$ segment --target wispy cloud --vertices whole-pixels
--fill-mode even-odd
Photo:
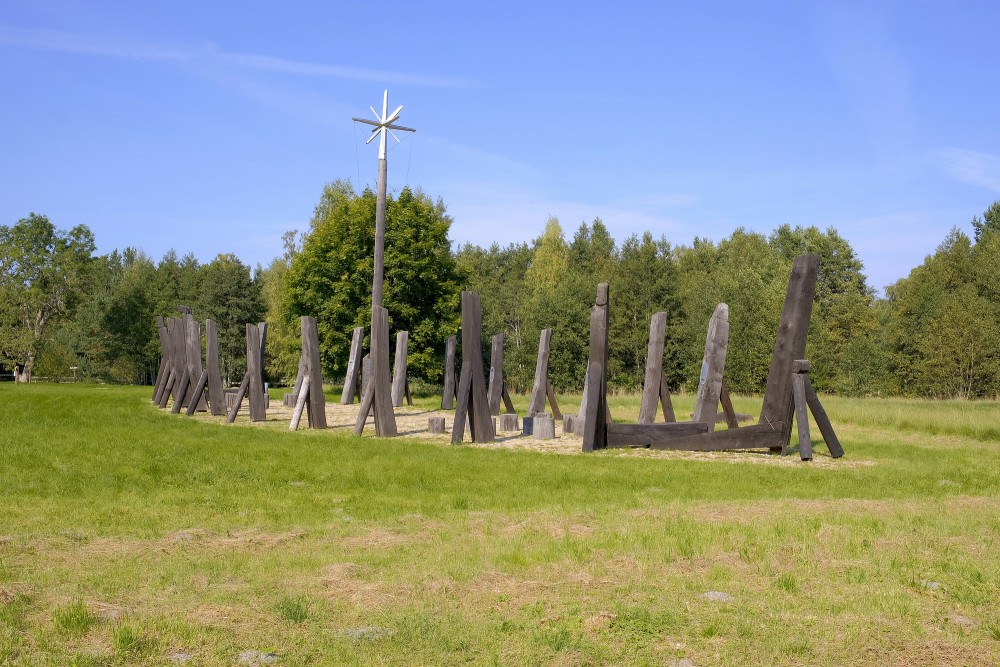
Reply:
[[[971,150],[956,148],[947,148],[938,152],[947,173],[955,179],[961,182],[979,186],[1000,194],[1000,157],[990,154]]]
[[[215,66],[228,65],[238,69],[313,77],[360,80],[382,83],[395,83],[419,87],[460,88],[472,86],[472,82],[459,77],[440,76],[351,67],[342,65],[303,62],[267,55],[224,51],[214,45],[192,46],[145,44],[126,40],[65,32],[0,25],[0,45],[15,48],[146,61],[189,63],[205,62]]]

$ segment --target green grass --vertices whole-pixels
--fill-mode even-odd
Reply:
[[[278,654],[279,665],[374,664],[668,664],[686,657],[696,665],[995,664],[1000,658],[999,404],[823,398],[848,455],[833,462],[818,439],[813,464],[764,455],[656,456],[640,451],[568,456],[349,436],[344,429],[314,432],[210,423],[162,413],[149,405],[149,390],[119,386],[0,386],[0,665],[161,665],[182,653],[198,665],[234,665],[243,651]],[[615,395],[610,401],[616,420],[635,420],[639,398]],[[738,412],[756,413],[759,398],[735,397]],[[691,396],[675,398],[677,415],[691,413]],[[559,397],[564,412],[575,410],[579,399]],[[706,599],[711,590],[727,593],[730,601]],[[425,395],[417,403],[432,408],[439,399]],[[514,397],[523,412],[527,397]]]

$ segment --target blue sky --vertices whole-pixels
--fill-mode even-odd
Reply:
[[[1000,132],[995,38],[1000,2],[862,2],[546,3],[118,2],[3,0],[0,28],[0,224],[12,224],[32,211],[46,214],[60,228],[86,223],[96,234],[100,252],[133,245],[158,258],[171,247],[205,261],[229,251],[253,265],[280,255],[282,231],[306,228],[323,185],[338,178],[374,185],[377,151],[350,117],[368,115],[388,87],[390,106],[405,105],[400,122],[419,131],[389,152],[389,187],[417,186],[444,201],[453,217],[452,239],[482,244],[532,240],[554,214],[570,237],[580,222],[600,217],[618,240],[647,229],[677,244],[690,244],[695,236],[719,240],[740,226],[767,233],[780,224],[835,226],[860,254],[872,285],[879,289],[907,274],[957,225],[963,229],[1000,195]]]

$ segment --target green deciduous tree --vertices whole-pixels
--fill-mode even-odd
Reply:
[[[324,370],[337,377],[346,371],[353,327],[370,325],[376,195],[368,189],[358,196],[348,182],[337,181],[324,188],[308,232],[304,235],[301,250],[293,257],[287,276],[289,316],[309,315],[316,316]],[[387,198],[384,306],[388,309],[391,331],[409,330],[409,369],[412,376],[428,379],[440,377],[445,338],[458,329],[461,282],[447,236],[451,223],[442,201],[434,202],[421,192],[404,188],[397,197]]]
[[[0,339],[0,357],[8,363],[23,365],[25,375],[29,378],[50,327],[61,317],[71,312],[87,286],[95,243],[92,233],[86,226],[80,225],[68,231],[57,230],[47,217],[32,213],[12,226],[0,226]]]

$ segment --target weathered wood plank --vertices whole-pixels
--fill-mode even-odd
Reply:
[[[311,378],[307,373],[303,377],[294,407],[292,417],[290,423],[289,430],[294,431],[298,429],[301,419],[302,414],[308,404],[309,400]]]
[[[504,341],[504,334],[500,333],[493,336],[491,340],[491,360],[488,395],[490,411],[491,415],[500,415],[500,405],[504,387],[503,385],[504,377],[503,371],[504,351],[503,347]]]
[[[186,366],[189,376],[189,383],[184,402],[185,407],[189,405],[194,393],[195,386],[203,371],[201,351],[201,335],[200,324],[194,319],[192,314],[186,312],[184,316],[185,350]],[[196,410],[208,410],[207,403],[203,397],[197,403]]]
[[[665,423],[671,423],[677,421],[669,390],[666,379],[665,373],[661,373],[661,377],[659,387],[659,396]]]
[[[192,398],[188,405],[186,412],[186,416],[192,416],[196,413],[198,404],[200,403],[206,388],[208,381],[208,370],[203,370],[196,383],[194,383],[194,389],[192,394]]]
[[[815,420],[823,438],[833,458],[839,458],[844,455],[844,451],[840,442],[834,430],[827,414],[821,403],[817,394],[808,376],[804,376],[804,386],[806,399]]]
[[[170,359],[169,346],[167,340],[167,334],[166,325],[162,316],[157,316],[156,321],[156,325],[161,351],[161,358],[153,391],[152,401],[157,404],[167,378],[169,374],[170,364]]]
[[[469,403],[469,421],[473,442],[486,443],[495,441],[495,432],[489,406],[487,387],[482,352],[482,323],[481,300],[478,294],[471,292],[463,292],[462,297],[463,310],[462,325],[462,359],[463,371],[466,365],[471,365],[472,382]],[[467,309],[469,314],[466,318]]]
[[[518,417],[516,414],[508,413],[498,415],[498,430],[507,432],[519,430]]]
[[[205,336],[206,344],[206,369],[208,373],[208,395],[211,414],[215,416],[226,415],[225,393],[220,370],[219,350],[217,324],[213,319],[207,319]]]
[[[408,331],[397,331],[393,371],[393,376],[391,392],[391,401],[393,407],[401,407],[404,399],[407,380],[408,333]]]
[[[716,421],[727,354],[729,330],[728,315],[728,304],[717,304],[709,323],[701,373],[694,412],[693,421],[708,424],[709,432],[714,431]]]
[[[249,388],[250,380],[250,373],[246,372],[238,389],[232,399],[232,403],[227,418],[227,423],[233,423],[239,411],[243,400],[246,396]]]
[[[683,437],[708,432],[708,425],[700,422],[673,422],[675,423],[633,424],[622,424],[610,423],[606,425],[607,437],[607,444],[608,448],[633,447],[646,447],[671,440],[676,440]]]
[[[808,416],[808,409],[805,392],[804,373],[794,373],[792,379],[792,387],[794,411],[798,434],[800,457],[802,461],[811,461],[813,455]]]
[[[361,383],[362,393],[366,392],[372,376],[372,365],[370,353],[366,353],[362,359],[362,385]]]
[[[555,391],[550,382],[546,384],[546,396],[549,402],[554,419],[562,420],[563,416],[559,408]]]
[[[714,451],[752,449],[772,449],[776,443],[780,443],[783,436],[781,429],[783,425],[779,423],[774,425],[761,424],[714,432],[707,432],[702,434],[669,439],[662,442],[652,444],[651,449],[672,449],[688,451]]]
[[[508,414],[516,414],[516,411],[509,393],[507,387],[503,385],[501,395],[505,409]]]
[[[455,363],[457,340],[457,336],[448,336],[446,344],[442,402],[442,409],[450,410],[455,408],[455,401],[457,393],[456,388]]]
[[[299,319],[302,333],[302,341],[301,356],[305,362],[303,384],[305,377],[309,377],[311,387],[306,407],[308,422],[311,428],[318,429],[323,429],[327,428],[325,396],[323,389],[323,383],[317,324],[315,318],[308,316],[304,316]]]
[[[184,400],[187,394],[190,377],[186,365],[184,320],[180,318],[170,318],[174,326],[171,331],[168,323],[173,351],[172,356],[174,364],[175,381],[172,386],[171,392],[173,399],[173,404],[170,412],[177,415],[184,404]]]
[[[163,409],[169,397],[169,395],[176,377],[173,369],[170,369],[169,371],[167,380],[164,385],[163,391],[161,392],[160,401],[158,404],[158,408]]]
[[[445,418],[442,416],[428,417],[428,432],[434,434],[443,434],[445,431]]]
[[[364,354],[363,349],[364,327],[356,327],[353,331],[350,352],[343,390],[340,402],[343,405],[351,405],[356,397],[360,402],[363,389],[361,374]]]
[[[607,416],[608,408],[606,400],[607,367],[608,357],[608,335],[609,313],[608,302],[609,288],[607,283],[602,283],[597,286],[595,304],[591,311],[589,347],[586,388],[584,399],[586,403],[586,413],[581,415],[582,421],[583,439],[582,450],[586,452],[607,448]]]
[[[720,400],[728,428],[739,428],[739,423],[738,418],[733,406],[728,385],[723,378],[720,396]]]
[[[260,361],[261,363],[261,331],[257,324],[246,324],[246,333],[247,373],[250,377],[247,393],[250,409],[250,421],[255,422],[266,420],[266,409],[264,403],[264,393]]]
[[[792,366],[795,361],[804,358],[809,323],[811,314],[819,263],[819,255],[810,254],[797,257],[793,263],[769,371],[759,424],[781,424],[783,438],[775,446],[785,453],[790,442],[793,407],[792,388]]]
[[[388,341],[389,337],[388,312],[385,308],[376,306],[373,310],[373,317],[371,329],[371,383],[374,387],[372,408],[374,415],[376,434],[380,437],[394,437],[398,434],[389,386],[390,374]]]
[[[656,421],[657,404],[660,397],[660,386],[663,373],[662,362],[664,347],[667,312],[657,312],[651,317],[646,360],[642,398],[638,422],[640,424],[652,424]]]
[[[533,421],[532,435],[534,439],[551,439],[555,438],[555,431],[554,420],[551,415],[536,415],[532,417]]]
[[[469,419],[470,405],[470,398],[472,383],[472,366],[463,362],[459,375],[455,408],[455,416],[453,424],[451,444],[456,445],[461,444],[464,438],[466,423]]]
[[[546,393],[548,382],[548,370],[552,329],[542,329],[540,336],[533,387],[527,414],[531,416],[545,412]]]

